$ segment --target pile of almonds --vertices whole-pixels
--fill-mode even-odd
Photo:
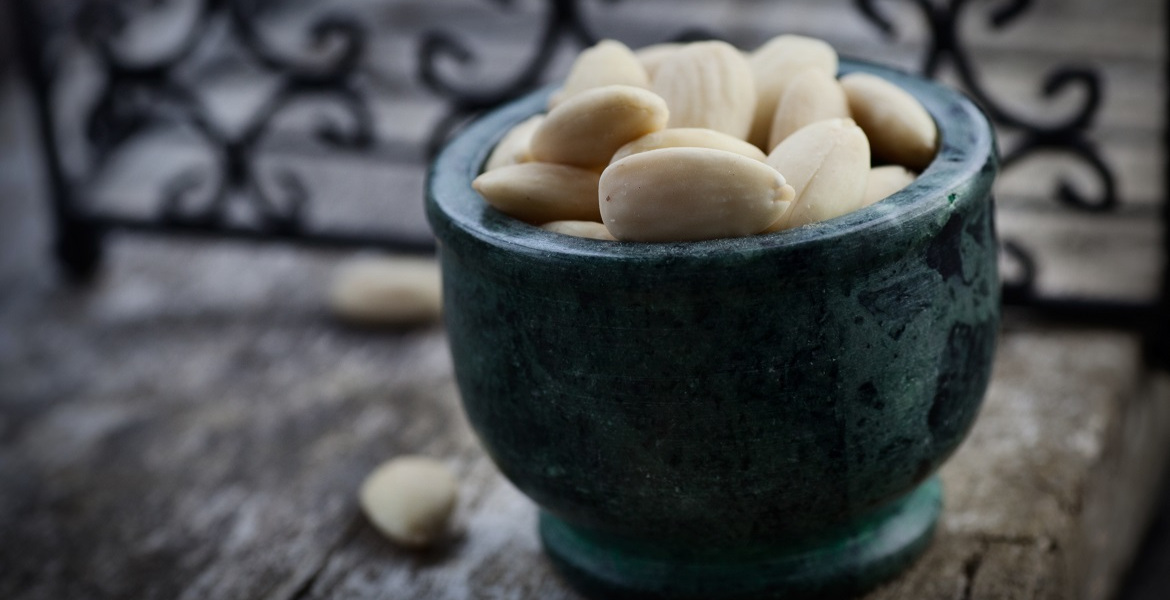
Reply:
[[[547,112],[516,125],[497,145],[473,186],[494,208],[523,221],[565,234],[596,239],[653,242],[688,241],[743,236],[792,228],[836,217],[875,203],[909,184],[932,161],[938,146],[937,129],[929,114],[913,96],[886,80],[871,74],[853,73],[837,79],[838,55],[823,40],[782,34],[748,54],[720,41],[652,45],[635,52],[618,42],[605,40],[579,54],[562,88],[551,96]]]

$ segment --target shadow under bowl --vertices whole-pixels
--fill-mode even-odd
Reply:
[[[733,239],[655,244],[600,241],[564,236],[522,223],[490,208],[470,186],[494,146],[513,125],[544,109],[548,89],[510,103],[468,126],[435,161],[428,179],[427,214],[440,244],[446,326],[463,406],[485,449],[505,476],[542,508],[540,529],[547,552],[574,584],[601,597],[740,598],[834,595],[864,590],[902,570],[926,548],[941,507],[941,487],[934,473],[970,430],[988,382],[1000,311],[991,189],[997,166],[993,131],[982,113],[964,96],[930,81],[872,65],[842,60],[842,72],[865,70],[889,79],[918,98],[935,119],[942,139],[938,156],[913,184],[864,210],[793,230]]]

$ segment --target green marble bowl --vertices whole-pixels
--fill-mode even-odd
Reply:
[[[574,584],[598,597],[729,598],[833,596],[865,590],[909,565],[926,548],[941,508],[941,487],[934,473],[968,433],[987,385],[1000,314],[991,188],[997,165],[993,132],[983,114],[966,97],[932,82],[882,68],[846,61],[842,71],[865,70],[890,79],[920,99],[939,125],[942,150],[917,182],[882,202],[848,215],[795,230],[735,239],[659,244],[608,242],[562,236],[522,223],[489,208],[470,186],[493,146],[510,127],[544,108],[549,89],[522,98],[478,120],[449,145],[434,164],[428,180],[427,215],[440,244],[445,317],[455,371],[466,414],[488,453],[506,477],[541,507],[540,531],[547,553]]]

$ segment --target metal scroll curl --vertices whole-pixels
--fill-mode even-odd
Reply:
[[[929,44],[921,64],[921,74],[935,78],[944,62],[949,62],[962,85],[997,125],[1020,134],[1014,146],[1002,152],[1002,164],[1005,169],[1039,152],[1056,152],[1082,163],[1100,182],[1097,196],[1088,195],[1063,178],[1057,181],[1054,196],[1061,203],[1078,210],[1097,212],[1113,210],[1118,206],[1116,179],[1097,146],[1086,134],[1100,106],[1103,93],[1102,79],[1096,71],[1079,67],[1059,67],[1043,78],[1040,91],[1043,98],[1052,101],[1065,94],[1079,94],[1080,105],[1061,120],[1048,123],[1036,123],[1011,111],[989,94],[959,31],[959,25],[971,0],[950,0],[942,3],[929,0],[911,0],[911,4],[919,10],[928,25]],[[1010,241],[1004,244],[1004,256],[1022,265],[1020,279],[1005,282],[1005,299],[1022,304],[1033,304],[1037,299],[1035,291],[1036,263],[1028,251],[1018,244]],[[987,18],[994,29],[1001,29],[1013,23],[1031,7],[1033,0],[1007,0],[994,7]],[[855,0],[856,6],[863,15],[888,37],[896,34],[893,24],[878,8],[875,0]]]
[[[476,54],[461,39],[445,31],[430,31],[422,37],[419,48],[418,76],[424,85],[449,101],[449,110],[432,131],[427,150],[429,156],[436,154],[439,147],[469,115],[512,99],[534,88],[547,71],[556,49],[562,41],[574,41],[583,47],[596,43],[597,38],[584,22],[580,9],[580,0],[551,0],[542,23],[536,47],[525,64],[509,78],[493,89],[477,90],[458,85],[445,79],[438,65],[446,59],[464,66],[477,62]],[[490,0],[503,8],[512,8],[512,0]]]
[[[474,89],[454,83],[443,76],[438,64],[449,60],[465,67],[477,62],[477,56],[462,39],[446,31],[430,31],[423,35],[419,47],[418,76],[425,86],[448,101],[448,110],[433,129],[427,147],[427,156],[434,156],[442,145],[471,115],[506,102],[534,89],[548,72],[551,61],[561,43],[576,43],[580,48],[595,44],[599,39],[584,19],[581,0],[548,0],[535,48],[530,52],[528,61],[501,84],[489,89]],[[672,38],[677,42],[720,37],[701,28],[692,28]],[[512,0],[489,0],[505,9],[513,7]],[[621,0],[601,0],[607,4],[616,4]]]
[[[195,15],[176,44],[152,59],[136,60],[118,52],[119,35],[129,16],[119,3],[93,3],[92,10],[104,13],[86,15],[92,22],[109,24],[110,29],[92,36],[105,76],[85,128],[99,159],[108,156],[143,129],[164,124],[179,125],[194,133],[213,157],[211,170],[188,167],[164,185],[160,205],[162,222],[175,226],[220,227],[229,221],[229,204],[236,199],[248,203],[257,230],[278,233],[298,232],[302,227],[302,212],[309,199],[308,189],[299,175],[288,170],[275,173],[275,185],[266,184],[256,163],[260,148],[274,121],[293,104],[312,101],[334,104],[346,115],[342,124],[330,121],[319,124],[315,133],[322,142],[340,148],[367,148],[373,140],[373,116],[359,88],[357,68],[365,47],[366,30],[353,18],[335,14],[321,15],[307,27],[311,58],[281,54],[267,41],[256,24],[260,15],[243,2],[228,0],[202,0],[196,7]],[[220,22],[244,57],[278,82],[240,130],[231,132],[213,118],[192,83],[180,76],[216,24]],[[154,0],[150,5],[153,9],[174,0]]]

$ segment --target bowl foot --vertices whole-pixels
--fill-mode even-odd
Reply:
[[[560,572],[578,589],[594,598],[642,598],[727,600],[745,598],[834,598],[867,590],[901,572],[918,558],[928,545],[942,505],[941,482],[934,476],[877,516],[824,543],[799,549],[779,548],[774,551],[755,552],[745,557],[693,557],[689,551],[650,550],[585,533],[542,511],[539,526],[544,548]]]

